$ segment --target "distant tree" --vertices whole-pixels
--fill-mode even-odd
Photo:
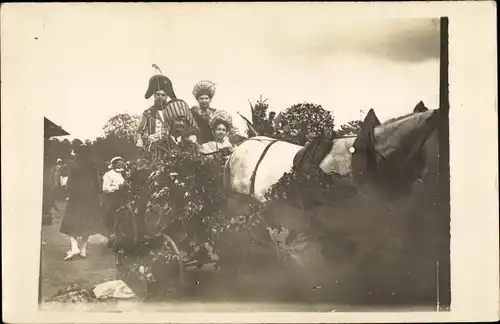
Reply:
[[[347,123],[348,124],[341,125],[339,130],[337,130],[337,134],[338,136],[351,135],[356,135],[361,127],[361,123],[363,123],[359,120],[354,120]]]
[[[119,156],[126,160],[133,160],[136,156],[136,148],[134,142],[124,138],[116,136],[115,134],[111,134],[104,137],[99,137],[93,141],[91,149],[93,157],[95,161],[99,166],[106,167],[107,163],[114,157]]]
[[[44,143],[44,157],[49,166],[55,164],[57,159],[60,158],[66,161],[70,159],[72,149],[70,141],[67,138],[62,141],[56,138],[52,138],[50,139],[46,139]]]
[[[135,133],[137,129],[140,119],[140,115],[132,115],[125,113],[119,114],[109,119],[103,128],[105,135],[108,136],[112,135],[125,140],[132,142],[134,141]]]

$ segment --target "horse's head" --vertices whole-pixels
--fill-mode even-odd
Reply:
[[[425,168],[422,156],[422,149],[426,141],[438,126],[439,110],[428,110],[423,103],[419,102],[412,113],[380,123],[372,108],[363,122],[357,138],[354,143],[355,153],[352,160],[353,173],[358,182],[374,184],[379,188],[390,194],[407,194],[414,181],[420,178]]]

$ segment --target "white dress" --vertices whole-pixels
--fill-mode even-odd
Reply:
[[[233,145],[230,142],[228,137],[226,136],[223,141],[223,142],[212,141],[205,143],[201,145],[200,152],[203,154],[207,154],[216,152],[224,148],[228,148],[231,150],[233,149]]]

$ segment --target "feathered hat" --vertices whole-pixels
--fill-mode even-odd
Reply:
[[[160,68],[156,64],[152,64],[152,67],[154,70],[155,75],[149,79],[149,85],[144,98],[148,99],[155,93],[161,90],[165,92],[165,94],[173,100],[176,100],[177,98],[173,90],[173,86],[171,80],[165,76],[163,74]]]
[[[205,80],[199,82],[194,86],[193,91],[192,93],[195,98],[197,98],[202,95],[207,95],[211,98],[215,95],[216,86],[213,82]]]
[[[150,78],[149,83],[149,85],[144,98],[148,99],[155,93],[158,91],[163,90],[167,96],[174,100],[177,99],[177,98],[174,92],[172,83],[170,79],[163,75],[159,74],[154,76]]]

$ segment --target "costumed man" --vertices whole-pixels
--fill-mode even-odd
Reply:
[[[191,128],[197,128],[197,125],[191,113],[187,104],[183,100],[178,100],[174,92],[171,80],[164,75],[158,74],[149,79],[149,86],[144,97],[147,99],[154,95],[154,102],[153,106],[144,111],[138,126],[136,137],[136,146],[145,150],[157,158],[161,158],[168,150],[169,144],[176,143],[179,138],[173,137],[168,136],[172,129],[172,125],[175,120],[182,117],[182,122],[191,126]],[[174,134],[179,137],[181,134]]]

